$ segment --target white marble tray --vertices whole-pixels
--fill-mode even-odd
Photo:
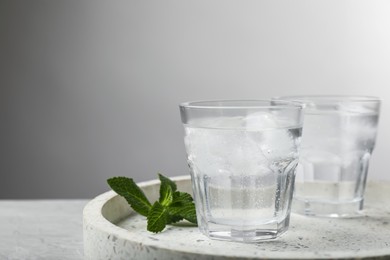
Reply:
[[[339,219],[313,218],[292,214],[289,231],[280,238],[255,244],[248,244],[211,240],[200,233],[196,227],[182,226],[169,226],[163,233],[155,234],[146,231],[146,218],[133,212],[124,199],[118,196],[112,191],[102,194],[88,203],[84,210],[83,217],[85,259],[220,259],[354,259],[358,258],[383,259],[390,259],[390,182],[371,182],[367,184],[365,213],[362,217],[351,219]],[[158,198],[159,188],[159,180],[140,183],[149,199],[153,201]],[[191,185],[188,177],[175,177],[179,190],[191,192]]]

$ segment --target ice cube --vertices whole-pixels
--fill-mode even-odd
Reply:
[[[371,114],[375,114],[377,113],[375,109],[371,106],[370,105],[366,106],[359,103],[349,102],[351,103],[339,103],[337,106],[338,111],[339,111],[348,115],[358,114],[361,115],[366,114],[364,115]]]
[[[310,181],[314,181],[314,167],[312,163],[305,160],[306,159],[302,156],[301,155],[300,160],[297,168],[296,175],[296,181],[299,182]]]
[[[289,154],[294,151],[296,145],[293,137],[290,132],[288,128],[283,128],[287,122],[282,122],[275,117],[276,116],[269,112],[257,112],[249,115],[245,118],[247,129],[252,130],[261,130],[260,135],[254,135],[255,141],[260,148],[263,154],[267,159],[271,161],[285,157]]]
[[[341,158],[336,154],[331,153],[327,151],[311,150],[305,150],[301,155],[301,160],[306,166],[305,170],[308,169],[310,164],[312,165],[313,176],[315,180],[321,180],[325,181],[338,182],[340,179],[341,170],[342,162]]]
[[[273,114],[266,112],[257,112],[248,115],[244,118],[246,125],[247,129],[252,130],[260,130],[270,128],[274,128],[278,126],[277,121],[274,116]]]

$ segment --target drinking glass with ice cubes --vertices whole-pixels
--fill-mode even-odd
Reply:
[[[302,126],[302,105],[296,102],[286,101],[250,100],[246,101],[205,101],[184,103],[180,105],[181,116],[185,132],[185,144],[191,176],[199,228],[202,233],[214,239],[251,242],[278,237],[288,229],[295,172],[298,162],[298,149],[300,141]]]
[[[298,101],[304,103],[304,122],[299,165],[297,169],[297,173],[293,206],[293,211],[306,215],[332,217],[345,217],[358,216],[363,208],[364,193],[368,170],[369,161],[375,145],[380,107],[380,100],[375,97],[353,96],[291,96],[277,98]]]

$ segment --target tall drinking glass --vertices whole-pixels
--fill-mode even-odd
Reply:
[[[375,144],[380,106],[380,100],[374,97],[352,96],[292,96],[278,98],[299,101],[305,105],[304,113],[305,115],[300,154],[300,160],[297,173],[293,206],[293,212],[309,215],[335,217],[342,217],[357,216],[363,208],[364,194],[369,162]]]
[[[185,143],[191,176],[199,229],[203,234],[215,239],[229,240],[247,242],[276,238],[288,229],[291,203],[296,166],[298,162],[298,146],[301,134],[302,124],[302,105],[294,102],[257,100],[255,101],[207,101],[184,103],[180,105],[181,118],[185,129]]]

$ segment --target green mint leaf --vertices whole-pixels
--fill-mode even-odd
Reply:
[[[169,214],[168,215],[167,220],[167,224],[173,224],[178,222],[184,219],[183,218],[183,217],[179,215],[173,215],[173,216]]]
[[[192,223],[197,224],[196,212],[195,205],[193,202],[189,202],[185,204],[180,206],[174,206],[168,207],[168,209],[169,215],[176,216],[180,216],[185,219]]]
[[[160,190],[160,195],[159,202],[160,202],[162,206],[168,206],[172,203],[173,199],[173,194],[171,186],[167,185],[168,184],[162,185],[161,183]]]
[[[191,195],[185,192],[181,192],[177,191],[173,193],[173,199],[171,205],[174,206],[179,206],[185,204],[186,204],[193,201],[193,199]]]
[[[177,186],[176,185],[173,181],[159,173],[158,174],[159,178],[161,182],[160,191],[160,197],[162,197],[161,191],[161,187],[164,186],[168,185],[171,186],[172,192],[175,192],[177,190]]]
[[[157,201],[153,204],[153,205],[147,217],[147,230],[156,233],[161,232],[165,227],[167,223],[168,218],[167,220],[168,214],[167,209],[163,206]]]
[[[161,182],[160,189],[160,197],[159,202],[164,206],[168,206],[172,203],[173,197],[173,193],[176,191],[177,187],[175,183],[168,178],[162,175],[163,174],[158,174],[159,178]]]
[[[148,216],[150,210],[151,210],[152,206],[146,197],[144,193],[136,184],[133,179],[125,177],[115,177],[107,180],[110,187],[119,195],[124,197],[133,209],[138,213],[144,216]]]

